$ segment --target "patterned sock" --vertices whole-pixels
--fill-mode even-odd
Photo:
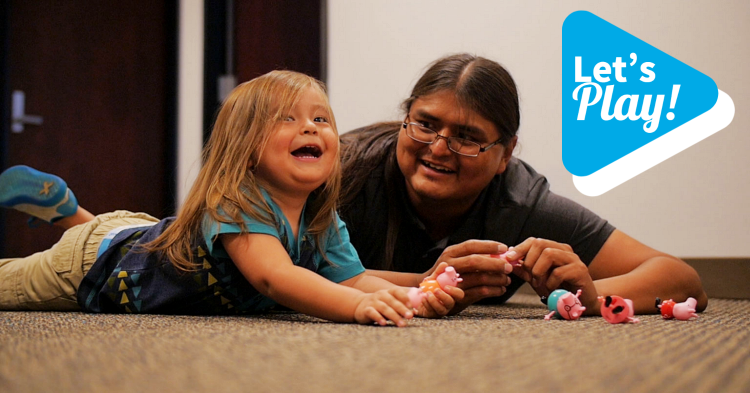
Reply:
[[[9,168],[0,175],[0,207],[14,209],[51,223],[76,213],[78,204],[73,192],[69,190],[65,181],[57,176],[41,172],[27,166],[20,165]]]

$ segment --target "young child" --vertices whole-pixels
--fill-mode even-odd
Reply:
[[[340,180],[339,143],[335,122],[322,84],[309,76],[289,71],[274,71],[237,87],[223,104],[204,154],[204,165],[177,216],[160,221],[146,214],[121,211],[95,216],[79,206],[63,179],[22,166],[10,168],[0,175],[0,206],[17,209],[67,229],[59,242],[50,249],[25,258],[0,260],[0,309],[53,310],[83,310],[91,312],[116,312],[186,314],[234,314],[269,310],[279,304],[304,313],[333,321],[386,324],[388,320],[402,327],[414,314],[405,288],[366,274],[336,211]],[[416,311],[417,315],[430,317],[445,314],[464,293],[453,286],[435,296],[429,296]]]

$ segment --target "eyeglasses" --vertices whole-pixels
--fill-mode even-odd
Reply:
[[[411,122],[405,122],[401,124],[406,131],[406,135],[416,142],[427,144],[431,144],[435,142],[440,138],[445,140],[450,151],[463,156],[476,157],[490,148],[502,142],[503,137],[483,147],[479,143],[462,138],[456,137],[446,137],[441,135],[436,131],[417,123]]]

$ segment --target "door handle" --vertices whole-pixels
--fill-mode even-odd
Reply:
[[[24,131],[24,125],[43,125],[43,119],[41,116],[33,115],[25,115],[25,92],[18,90],[12,91],[12,123],[11,130],[15,133],[20,133]]]

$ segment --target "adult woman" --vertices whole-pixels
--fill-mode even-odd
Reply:
[[[520,117],[516,86],[508,72],[492,60],[459,53],[434,62],[416,84],[411,95],[404,103],[405,120],[398,123],[379,123],[343,135],[344,187],[341,214],[350,231],[352,241],[366,268],[415,273],[411,275],[382,272],[377,274],[401,285],[416,285],[436,262],[444,261],[456,267],[463,277],[464,301],[452,310],[459,311],[477,300],[499,296],[503,302],[526,280],[542,297],[559,287],[573,291],[583,289],[581,300],[591,314],[598,313],[597,295],[619,295],[633,300],[638,313],[655,312],[654,300],[656,296],[683,300],[690,296],[698,299],[698,308],[703,310],[708,302],[697,273],[681,260],[641,244],[578,204],[550,192],[546,179],[512,154],[516,144]],[[511,269],[505,261],[486,255],[504,252],[511,245],[506,261],[523,263]]]

